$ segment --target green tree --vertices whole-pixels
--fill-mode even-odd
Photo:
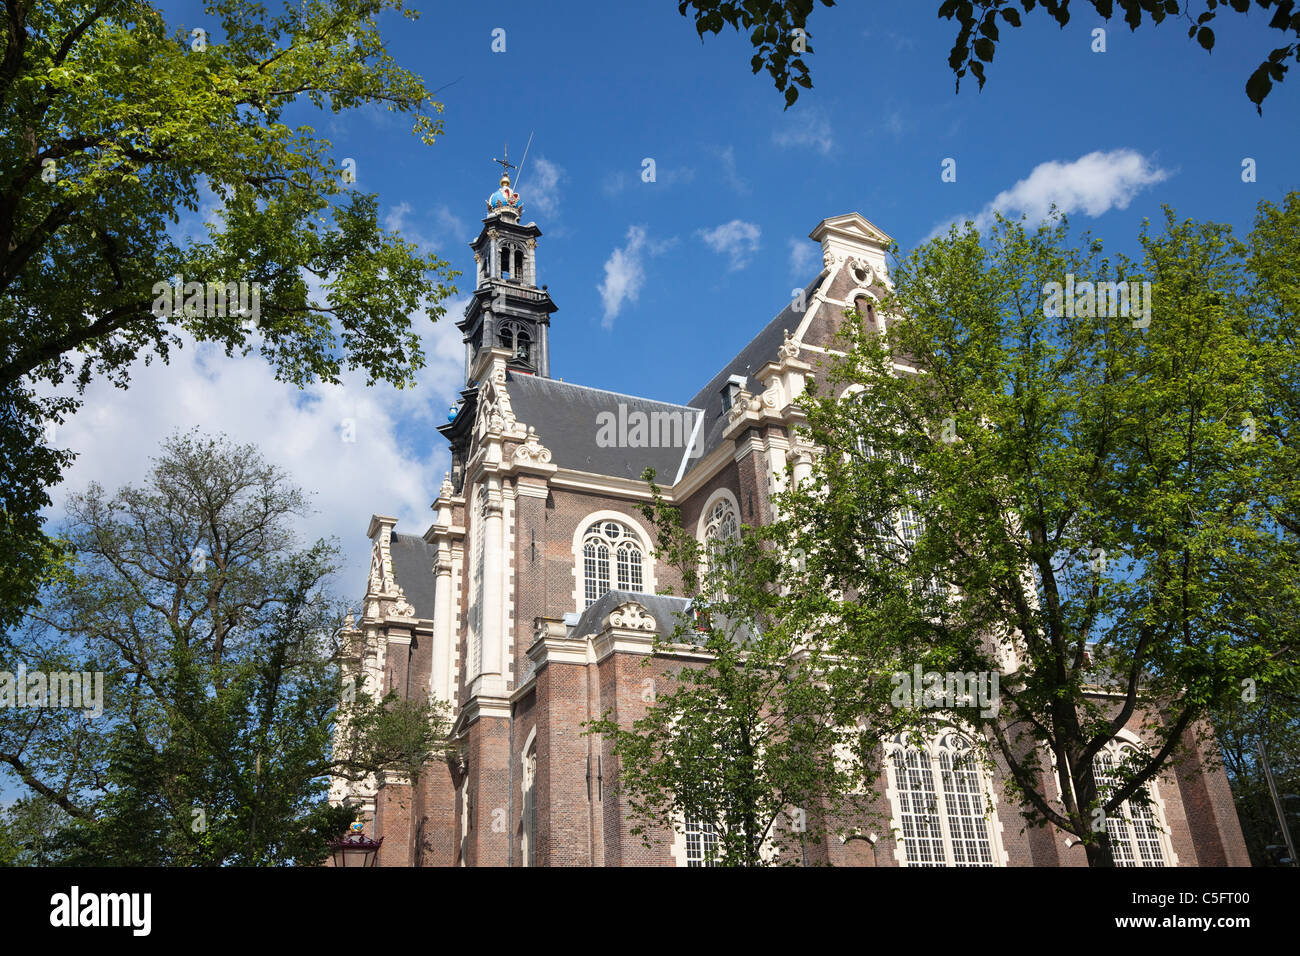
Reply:
[[[74,563],[29,618],[20,658],[28,673],[67,670],[104,673],[101,707],[68,708],[51,699],[0,713],[0,758],[32,791],[61,808],[73,821],[60,840],[61,862],[74,865],[247,865],[312,864],[324,858],[328,838],[342,832],[355,811],[328,802],[330,778],[361,779],[382,769],[419,766],[443,745],[447,709],[436,702],[376,701],[362,689],[346,687],[341,677],[341,608],[327,588],[338,554],[326,541],[300,546],[293,523],[305,514],[306,498],[253,448],[188,434],[168,440],[144,487],[126,487],[111,498],[97,485],[70,500],[65,531]]]
[[[836,696],[836,668],[796,622],[783,616],[782,580],[793,556],[747,527],[702,544],[683,529],[678,508],[667,505],[648,471],[653,500],[642,510],[658,531],[658,557],[680,571],[691,612],[655,643],[655,652],[669,657],[683,645],[694,645],[705,661],[673,667],[655,690],[646,715],[626,727],[606,714],[586,731],[610,737],[618,760],[617,783],[636,821],[632,830],[649,846],[655,830],[682,828],[687,820],[713,826],[718,841],[711,863],[726,866],[758,866],[804,862],[803,843],[822,837],[864,788],[863,763],[855,758],[860,731]]]
[[[1215,714],[1215,724],[1245,841],[1253,864],[1257,866],[1274,866],[1286,853],[1276,806],[1261,764],[1260,745],[1265,749],[1293,841],[1300,842],[1300,782],[1300,714],[1295,695],[1272,694],[1266,699],[1251,702],[1235,701]]]
[[[679,0],[679,13],[694,18],[699,35],[720,33],[725,25],[748,32],[756,52],[750,64],[755,74],[765,67],[784,96],[787,108],[797,100],[799,87],[812,88],[808,67],[798,54],[813,51],[807,44],[807,22],[816,0]],[[1028,15],[1039,8],[1063,28],[1071,21],[1070,0],[941,0],[937,16],[957,22],[958,33],[948,59],[958,84],[969,73],[975,76],[981,90],[985,82],[985,66],[992,62],[1002,27],[1018,28],[1022,25],[1021,9]],[[1118,9],[1132,31],[1147,21],[1156,26],[1168,20],[1188,24],[1188,37],[1209,53],[1215,46],[1214,22],[1221,12],[1247,14],[1252,3],[1248,0],[1082,0],[1100,17],[1108,22]],[[1245,93],[1259,112],[1274,83],[1281,83],[1292,60],[1300,63],[1300,6],[1292,0],[1255,0],[1254,5],[1270,16],[1267,27],[1282,34],[1282,46],[1271,49],[1245,83]],[[826,6],[834,6],[834,0],[820,0]]]
[[[61,855],[57,846],[60,835],[69,821],[67,817],[52,801],[40,796],[20,798],[0,811],[0,866],[43,866],[56,865]]]
[[[164,360],[187,339],[222,344],[228,354],[258,351],[287,382],[338,381],[343,368],[363,369],[370,379],[407,385],[423,363],[419,330],[410,317],[422,309],[436,321],[456,272],[379,226],[377,197],[356,189],[352,168],[310,126],[289,124],[297,102],[337,113],[375,105],[413,117],[413,132],[430,146],[441,132],[440,109],[420,79],[397,66],[385,51],[377,23],[386,10],[414,18],[400,0],[297,0],[276,10],[238,0],[211,0],[191,27],[170,29],[155,6],[141,0],[6,0],[0,20],[0,569],[0,633],[14,625],[50,571],[56,552],[41,531],[40,511],[71,457],[45,433],[78,407],[76,396],[53,391],[66,382],[80,393],[94,377],[127,387],[130,364],[141,356]],[[222,205],[202,236],[182,234],[181,213],[195,213],[214,195]]]
[[[895,272],[896,287],[882,307],[887,335],[847,322],[844,358],[833,359],[806,399],[809,439],[821,449],[811,480],[781,501],[792,534],[807,552],[807,578],[793,590],[805,618],[835,621],[830,650],[847,663],[859,660],[863,697],[879,701],[891,676],[874,662],[893,654],[898,671],[1000,672],[998,709],[949,702],[935,710],[896,700],[896,717],[915,724],[958,718],[977,730],[1004,765],[1031,821],[1054,824],[1084,843],[1090,865],[1113,865],[1108,822],[1128,803],[1148,800],[1146,785],[1204,726],[1207,715],[1255,688],[1261,694],[1290,680],[1290,633],[1266,612],[1268,605],[1294,606],[1298,569],[1273,514],[1280,444],[1252,422],[1262,415],[1263,386],[1254,361],[1262,338],[1243,249],[1226,226],[1180,221],[1167,209],[1163,233],[1141,235],[1142,263],[1104,256],[1097,240],[1071,247],[1065,220],[1051,220],[1032,230],[1001,218],[987,237],[968,225],[915,250]],[[1113,786],[1096,779],[1093,760],[1132,719],[1140,721],[1147,748],[1116,767]],[[1096,287],[1065,285],[1129,282],[1130,308],[1121,310]],[[1151,282],[1149,308],[1141,308],[1143,281]],[[920,371],[896,373],[895,358]]]

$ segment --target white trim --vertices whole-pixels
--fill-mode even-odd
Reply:
[[[730,502],[734,511],[739,531],[740,517],[741,513],[738,500],[732,490],[726,487],[715,490],[707,499],[698,519],[695,534],[696,540],[703,543],[705,526],[710,512],[718,500],[724,498]]]
[[[535,865],[536,853],[536,797],[538,788],[536,774],[536,757],[535,750],[537,734],[535,723],[526,739],[520,754],[521,804],[523,820],[521,839],[521,866],[528,867]],[[531,781],[529,780],[528,761],[531,749],[533,753],[534,767]],[[528,791],[530,781],[532,785],[531,816],[529,815],[530,803]],[[530,850],[534,863],[529,862]]]
[[[680,481],[692,456],[691,452],[697,448],[698,437],[706,414],[702,409],[698,415],[688,444],[683,453],[682,459],[673,482],[674,487]]]

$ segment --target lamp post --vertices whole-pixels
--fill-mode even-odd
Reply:
[[[1264,741],[1262,737],[1257,740],[1257,748],[1261,759],[1261,763],[1268,789],[1272,798],[1277,815],[1278,820],[1288,853],[1289,865],[1293,867],[1300,866],[1300,862],[1297,858],[1296,848],[1292,838],[1282,799],[1279,795],[1271,770]]]
[[[334,867],[373,867],[377,865],[378,852],[383,840],[383,836],[376,841],[365,837],[363,824],[359,821],[352,824],[348,833],[331,841],[330,846]]]

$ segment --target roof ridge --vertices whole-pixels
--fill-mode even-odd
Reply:
[[[650,402],[695,411],[703,411],[703,409],[688,405],[624,393],[615,392],[611,390],[550,378],[544,379],[538,376],[527,376],[528,380],[547,381],[555,384],[602,393],[624,398],[629,398],[645,402]],[[512,381],[522,381],[526,379],[512,376]]]

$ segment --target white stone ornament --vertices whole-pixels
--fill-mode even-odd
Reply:
[[[514,460],[524,463],[546,464],[550,462],[552,455],[551,451],[542,445],[533,427],[529,425],[524,443],[516,447],[513,456]]]
[[[782,344],[778,349],[779,356],[783,359],[796,359],[799,354],[799,345],[792,338],[788,329],[784,331],[784,340]]]
[[[657,630],[657,624],[654,618],[648,614],[643,606],[635,602],[629,602],[620,606],[609,615],[608,622],[612,627],[635,630],[653,631]]]
[[[855,280],[862,286],[867,287],[873,283],[875,277],[874,272],[870,264],[863,259],[855,257],[850,264],[850,269]]]

